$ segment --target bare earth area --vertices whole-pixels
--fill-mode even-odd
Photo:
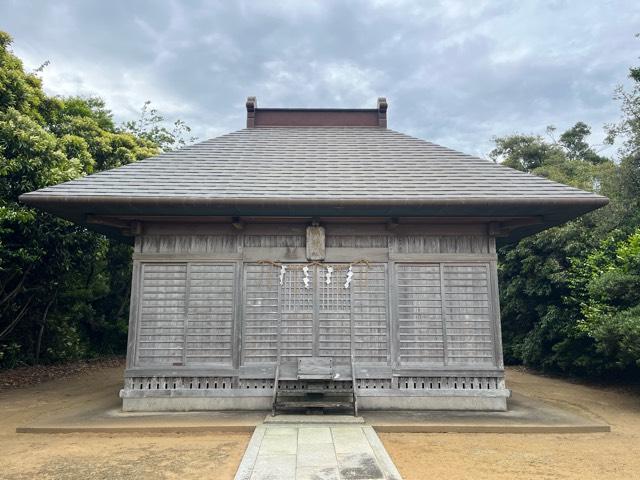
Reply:
[[[76,479],[80,480],[125,479],[233,479],[251,434],[227,433],[205,434],[53,434],[15,434],[15,428],[39,417],[57,413],[88,403],[112,403],[122,381],[122,366],[87,371],[78,376],[60,379],[20,389],[0,391],[0,479]]]
[[[197,478],[232,479],[251,435],[240,433],[136,434],[15,434],[15,428],[52,415],[61,415],[73,409],[113,405],[122,377],[122,365],[83,369],[71,376],[21,388],[5,388],[0,394],[0,479],[22,479],[193,479]],[[461,479],[553,478],[586,480],[592,478],[621,479],[640,478],[640,395],[633,393],[597,387],[590,387],[529,374],[510,368],[507,378],[508,387],[523,395],[543,400],[611,424],[612,433],[582,434],[464,434],[382,433],[378,434],[405,480],[434,478]]]
[[[459,479],[633,479],[640,478],[640,394],[585,386],[526,373],[510,368],[507,373],[507,387],[521,394],[556,404],[603,421],[611,425],[612,433],[576,434],[410,434],[380,433],[379,435],[393,460],[405,480],[434,478]]]

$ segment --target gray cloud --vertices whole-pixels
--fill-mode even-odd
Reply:
[[[201,139],[243,127],[245,96],[256,95],[262,106],[295,106],[372,107],[377,96],[386,95],[390,102],[390,127],[473,154],[484,155],[491,149],[491,138],[516,131],[540,133],[551,122],[563,130],[581,119],[594,127],[593,142],[602,141],[602,124],[616,120],[619,108],[611,99],[615,85],[625,82],[628,68],[638,63],[638,40],[633,38],[640,23],[640,4],[629,1],[588,2],[550,1],[444,1],[439,3],[404,0],[316,1],[137,1],[44,1],[0,0],[1,27],[14,36],[14,50],[31,69],[50,59],[51,64],[42,75],[47,92],[57,95],[102,95],[119,121],[134,117],[147,98],[169,118],[185,119]]]

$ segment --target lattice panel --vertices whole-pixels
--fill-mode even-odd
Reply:
[[[313,268],[309,268],[309,287],[305,288],[303,280],[304,274],[299,266],[290,266],[284,277],[284,284],[281,288],[282,318],[281,335],[281,358],[285,361],[297,361],[298,356],[313,356],[313,338],[314,334],[313,315],[313,308],[315,280]],[[274,275],[278,275],[278,271],[274,271]]]
[[[232,331],[234,315],[234,296],[235,264],[191,264],[189,276],[189,290],[187,327],[186,360],[187,364],[221,364],[230,365],[232,360]]]
[[[413,364],[444,365],[443,323],[442,314],[440,268],[440,264],[398,264],[396,268],[399,351],[399,362],[404,365]]]
[[[142,264],[142,271],[140,302],[140,311],[136,352],[138,365],[180,365],[183,361],[183,351],[186,308],[187,272],[187,264]]]
[[[445,293],[445,306],[447,342],[447,355],[449,364],[494,364],[494,346],[492,322],[490,306],[489,265],[485,264],[469,265],[453,265],[443,264],[443,274]]]
[[[386,278],[386,264],[372,264],[370,265],[355,265],[353,269],[354,273],[351,288],[351,299],[356,362],[386,364],[389,360],[389,329],[388,306],[388,290]]]
[[[244,264],[244,303],[243,316],[244,324],[242,352],[243,364],[275,363],[277,359],[277,351],[279,311],[278,293],[279,283],[277,270],[272,265]]]
[[[344,289],[344,282],[348,265],[335,265],[330,284],[326,284],[326,268],[318,268],[317,272],[319,284],[318,329],[318,356],[333,357],[336,364],[349,364],[351,353],[351,331],[350,327],[351,317],[351,288]]]

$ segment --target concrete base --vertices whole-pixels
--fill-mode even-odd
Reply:
[[[417,411],[434,410],[457,411],[506,411],[510,390],[505,389],[488,391],[452,390],[439,390],[430,392],[393,390],[381,391],[366,391],[358,393],[358,405],[361,410],[409,410]],[[127,392],[121,391],[124,412],[172,412],[244,410],[270,410],[272,401],[271,395],[255,395],[245,396],[241,390],[236,396],[228,393],[219,396],[213,393],[196,395],[189,391],[171,391],[169,396],[166,392],[152,391],[136,391],[131,397]]]
[[[357,419],[349,415],[340,416],[343,422],[363,421],[379,432],[468,433],[580,433],[608,432],[611,428],[597,419],[590,418],[587,412],[576,412],[520,395],[514,394],[509,400],[508,411],[481,412],[477,411],[393,411],[369,410],[362,412],[362,417]],[[97,403],[77,402],[73,409],[61,415],[53,410],[50,416],[40,417],[35,424],[20,426],[15,430],[19,433],[106,433],[113,434],[152,433],[253,432],[255,427],[265,422],[266,411],[154,412],[125,413],[121,411],[120,400],[114,394]],[[272,422],[283,425],[294,422],[314,424],[318,421],[335,424],[340,423],[333,415],[283,415],[267,418]]]
[[[247,397],[188,397],[184,396],[176,397],[153,397],[134,398],[122,398],[122,408],[123,412],[186,412],[209,411],[263,411],[271,409],[272,397],[259,396]]]
[[[364,418],[360,416],[356,417],[349,415],[340,415],[310,414],[306,415],[284,414],[273,416],[270,414],[264,418],[264,424],[270,424],[287,425],[289,424],[298,425],[302,424],[307,425],[313,425],[317,424],[328,425],[359,424],[365,423]]]

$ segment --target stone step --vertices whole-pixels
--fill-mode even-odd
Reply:
[[[276,408],[353,408],[353,402],[339,401],[331,401],[324,399],[320,400],[308,400],[292,401],[288,400],[282,401],[278,400],[276,403]]]
[[[353,394],[353,389],[336,389],[314,388],[306,388],[304,389],[288,389],[278,390],[278,395],[303,395],[307,393],[329,394]]]

